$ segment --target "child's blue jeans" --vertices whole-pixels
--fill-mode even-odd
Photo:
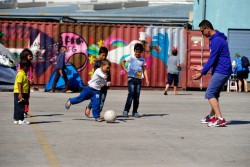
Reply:
[[[107,95],[108,87],[103,87],[100,91],[100,112],[101,114],[104,104],[105,100]],[[92,109],[93,106],[91,101],[88,106],[89,109]]]
[[[129,77],[128,80],[128,95],[124,110],[125,111],[129,112],[129,111],[131,107],[132,101],[133,103],[133,113],[136,113],[139,106],[139,101],[141,86],[141,81],[142,83],[141,79],[140,79]]]
[[[89,100],[90,99],[93,106],[93,108],[92,112],[93,116],[95,119],[99,118],[100,114],[100,91],[89,87],[90,86],[86,86],[81,92],[79,96],[72,98],[69,99],[69,100],[72,105],[77,104],[85,100]]]

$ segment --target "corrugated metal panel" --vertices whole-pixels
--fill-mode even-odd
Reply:
[[[188,43],[187,49],[186,68],[185,67],[186,73],[186,87],[189,88],[207,88],[208,85],[211,77],[210,73],[204,76],[203,76],[201,80],[192,80],[192,77],[195,73],[195,71],[191,70],[190,67],[194,65],[202,65],[206,63],[208,59],[210,54],[209,47],[209,42],[208,38],[202,38],[202,35],[200,31],[192,30],[191,30],[187,32],[187,45]],[[204,49],[202,49],[202,46],[204,46]]]
[[[147,56],[150,61],[148,61],[149,66],[148,67],[148,72],[150,80],[151,86],[157,87],[161,87],[165,85],[167,80],[167,64],[168,58],[171,53],[171,51],[174,46],[177,47],[179,52],[178,55],[180,58],[181,64],[184,60],[185,44],[183,41],[184,37],[183,38],[183,33],[184,29],[181,27],[177,27],[155,26],[148,26],[150,27],[146,27],[145,31],[147,35],[147,41],[149,42],[150,46],[154,48],[151,53],[151,54]]]
[[[244,30],[238,29],[230,29],[228,33],[228,41],[230,53],[230,56],[232,60],[235,58],[235,53],[238,52],[242,54],[242,56],[246,56],[250,61],[250,30],[242,29]],[[249,77],[248,76],[248,81],[250,81],[250,77]],[[250,73],[249,75],[250,76]]]
[[[236,52],[240,52],[243,55],[249,58],[250,60],[250,28],[249,30],[231,29],[228,33],[228,42],[230,53],[231,59],[235,58],[235,54]]]
[[[146,32],[146,41],[149,42],[145,45],[147,52],[144,54],[147,62],[147,68],[150,80],[150,86],[155,87],[165,87],[167,70],[166,66],[169,54],[173,46],[177,46],[179,49],[179,55],[182,62],[185,62],[185,43],[183,33],[183,28],[179,27],[148,26],[142,25],[112,24],[91,24],[57,23],[35,22],[20,22],[0,21],[0,30],[5,33],[6,47],[9,48],[12,53],[16,53],[17,57],[24,47],[32,50],[35,56],[33,61],[35,68],[35,84],[46,84],[55,67],[57,56],[58,44],[61,43],[67,46],[68,50],[66,54],[66,61],[72,62],[77,68],[81,77],[86,85],[93,73],[93,66],[94,62],[98,57],[98,51],[100,46],[106,46],[109,50],[108,58],[112,63],[111,71],[112,77],[112,86],[127,86],[127,77],[122,70],[120,63],[125,57],[133,53],[133,45],[138,42],[139,32]]]

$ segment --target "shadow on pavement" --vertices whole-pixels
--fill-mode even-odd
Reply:
[[[63,114],[46,114],[44,115],[32,115],[32,117],[45,117],[56,116],[65,115]]]
[[[236,120],[231,120],[230,122],[229,120],[227,124],[230,125],[239,125],[246,124],[250,124],[250,121],[246,121]]]
[[[168,115],[170,114],[143,114],[142,117],[146,117],[159,116],[163,116]]]
[[[37,122],[30,122],[30,124],[41,124],[48,123],[52,123],[63,122],[61,121],[41,121]]]

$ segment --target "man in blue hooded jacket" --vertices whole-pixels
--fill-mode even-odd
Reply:
[[[206,91],[205,97],[209,102],[211,106],[211,110],[210,114],[200,121],[203,123],[208,123],[208,127],[217,127],[226,126],[227,122],[223,117],[219,105],[219,101],[220,93],[223,87],[229,78],[232,72],[232,68],[231,63],[229,50],[227,41],[227,37],[222,33],[214,29],[211,23],[207,20],[203,20],[199,25],[202,35],[209,38],[210,56],[207,62],[203,66],[193,66],[192,69],[200,71],[194,75],[192,79],[196,80],[200,79],[202,76],[207,74],[210,69],[211,71],[212,77]]]

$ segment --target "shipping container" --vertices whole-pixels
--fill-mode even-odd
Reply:
[[[210,55],[209,43],[209,39],[202,36],[201,32],[197,30],[188,30],[186,33],[187,46],[186,59],[184,63],[183,62],[184,67],[184,71],[183,71],[181,80],[182,80],[181,86],[183,89],[192,88],[198,88],[202,89],[207,88],[208,85],[211,77],[211,73],[209,72],[199,80],[194,80],[193,81],[192,76],[199,71],[194,71],[190,69],[191,66],[196,65],[204,65],[207,61]]]
[[[167,64],[169,56],[173,47],[178,47],[179,56],[183,69],[180,73],[180,80],[179,87],[184,89],[200,87],[200,81],[192,81],[191,77],[195,72],[190,70],[190,66],[194,64],[203,64],[207,59],[209,55],[208,42],[204,40],[204,48],[202,51],[202,39],[200,31],[186,31],[183,27],[173,26],[159,26],[141,25],[119,24],[105,24],[83,23],[67,23],[45,22],[11,21],[0,20],[0,29],[5,35],[4,37],[5,45],[15,57],[18,62],[20,52],[25,48],[29,48],[34,54],[33,62],[35,69],[35,73],[34,80],[35,84],[42,85],[46,84],[55,68],[56,62],[58,55],[58,46],[63,45],[67,46],[66,60],[74,64],[85,84],[90,80],[94,70],[94,63],[98,56],[98,51],[101,46],[107,47],[109,51],[108,58],[112,63],[111,69],[112,83],[113,87],[120,87],[127,86],[127,77],[121,66],[121,60],[132,54],[135,43],[140,42],[144,43],[145,49],[144,56],[146,60],[147,64],[146,68],[149,76],[150,87],[165,87],[167,79]],[[202,79],[202,86],[206,88],[208,75]],[[142,85],[145,86],[145,81]]]

